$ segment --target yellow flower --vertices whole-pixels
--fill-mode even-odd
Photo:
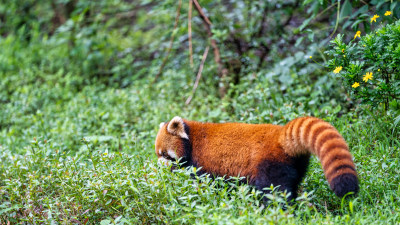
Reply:
[[[342,49],[342,53],[344,53],[344,49]]]
[[[380,70],[381,69],[378,69],[378,73]]]
[[[363,77],[363,81],[367,82],[368,80],[372,80],[373,76],[372,77],[372,72],[367,72]]]
[[[387,16],[391,15],[393,13],[390,11],[386,11],[384,15]]]
[[[312,59],[312,56],[309,56],[310,59]]]
[[[361,33],[361,31],[357,31],[355,35],[354,34],[354,39],[357,39],[355,38],[360,37]]]
[[[338,67],[336,67],[334,71],[332,72],[336,74],[338,73],[342,70],[342,66]]]
[[[376,22],[376,19],[380,17],[379,16],[375,14],[371,19],[371,23],[374,22]]]
[[[357,82],[355,82],[352,86],[354,88],[356,88],[361,85]]]

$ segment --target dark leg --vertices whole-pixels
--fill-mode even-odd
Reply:
[[[275,162],[267,160],[260,164],[258,170],[259,173],[253,183],[256,187],[258,189],[266,193],[266,190],[262,190],[263,188],[270,187],[272,183],[275,187],[279,185],[279,191],[286,191],[287,193],[291,193],[288,199],[289,202],[296,198],[297,194],[298,186],[302,179],[305,174],[307,167],[309,159],[309,155],[294,158],[288,163]]]

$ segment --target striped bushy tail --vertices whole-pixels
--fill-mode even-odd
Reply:
[[[352,156],[344,139],[334,127],[328,123],[320,119],[312,117],[303,117],[294,120],[285,125],[280,140],[287,154],[291,156],[297,156],[312,153],[320,159],[325,176],[329,183],[331,188],[337,196],[342,197],[349,192],[357,193],[359,189],[357,174],[352,158]]]

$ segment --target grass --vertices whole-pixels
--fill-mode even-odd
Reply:
[[[400,157],[399,128],[393,125],[391,116],[380,116],[378,112],[368,112],[366,107],[350,110],[337,108],[341,101],[325,97],[326,88],[322,85],[294,83],[282,93],[270,79],[261,76],[255,80],[245,80],[226,98],[220,101],[206,85],[200,86],[192,105],[184,105],[185,95],[190,93],[192,81],[183,79],[182,72],[170,70],[164,73],[164,79],[152,86],[145,79],[133,81],[127,88],[110,87],[97,80],[82,78],[79,74],[78,64],[71,63],[69,73],[56,56],[58,49],[37,52],[41,44],[19,47],[6,40],[0,40],[0,48],[5,50],[0,60],[11,60],[9,67],[0,69],[0,223],[49,223],[154,224],[311,224],[395,224],[400,222]],[[361,184],[359,196],[351,199],[339,199],[329,188],[318,162],[314,157],[300,189],[300,196],[296,204],[282,210],[285,194],[273,192],[271,205],[266,206],[261,203],[261,195],[250,186],[237,184],[237,178],[228,183],[220,179],[212,180],[206,176],[195,179],[190,178],[190,170],[180,170],[171,174],[168,168],[157,166],[154,151],[154,139],[160,122],[169,120],[176,115],[195,120],[208,121],[239,121],[255,123],[284,123],[296,117],[311,114],[323,118],[335,125],[349,143],[358,171]],[[32,54],[42,59],[32,63]],[[20,48],[16,56],[9,48]],[[47,68],[43,62],[52,62],[53,67]],[[304,99],[298,96],[314,96]],[[338,112],[345,112],[340,118]]]

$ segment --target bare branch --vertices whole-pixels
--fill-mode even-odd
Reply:
[[[194,65],[193,60],[193,56],[192,39],[192,31],[191,27],[192,13],[193,0],[189,0],[188,18],[188,30],[189,48],[189,54],[190,62],[190,66],[192,69]]]
[[[155,83],[159,77],[160,77],[167,62],[167,60],[171,51],[175,36],[175,35],[176,34],[172,33],[170,40],[169,46],[167,50],[166,56],[165,56],[161,65],[159,69],[159,71],[155,77],[152,83]],[[182,0],[180,0],[179,3],[178,8],[176,14],[175,22],[173,31],[175,31],[177,29],[177,25],[178,25],[181,8],[182,4]]]
[[[197,0],[193,0],[196,9],[200,15],[200,17],[203,21],[204,26],[205,26],[208,36],[210,40],[211,47],[213,48],[214,55],[214,59],[218,67],[218,75],[222,84],[219,89],[220,96],[223,97],[226,93],[226,89],[225,78],[227,77],[228,71],[223,65],[221,61],[220,52],[216,41],[213,37],[212,30],[211,32],[211,27],[212,23],[204,13],[202,9]]]
[[[211,25],[212,25],[211,21],[208,18],[204,13],[200,5],[197,0],[193,0],[194,4],[195,4],[196,8],[200,15],[203,21],[207,23],[209,27]]]
[[[202,72],[204,65],[206,59],[208,54],[209,48],[209,46],[207,46],[203,54],[201,62],[199,68],[196,78],[196,80],[193,87],[192,94],[192,95],[188,97],[185,103],[186,105],[190,104],[191,101],[194,95],[199,83],[202,73]]]

